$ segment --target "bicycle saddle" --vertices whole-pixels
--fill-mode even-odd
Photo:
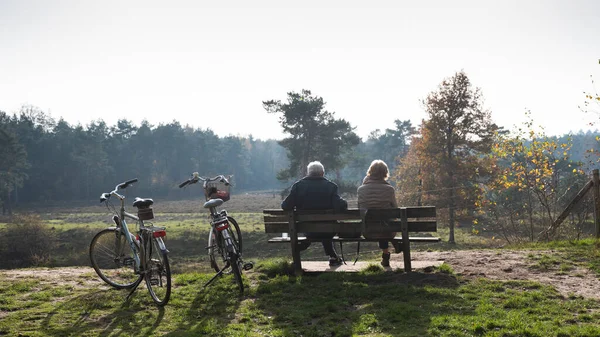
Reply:
[[[145,199],[137,197],[134,199],[133,206],[136,207],[140,208],[145,208],[151,206],[153,203],[153,199],[147,198]]]
[[[216,199],[212,199],[206,202],[203,206],[204,208],[208,208],[217,207],[223,204],[225,202],[221,199],[217,198]]]

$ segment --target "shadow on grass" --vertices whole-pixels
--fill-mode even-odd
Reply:
[[[213,276],[210,274],[185,274],[178,277],[177,282],[178,286],[177,298],[168,305],[176,312],[174,319],[178,324],[171,327],[170,332],[164,336],[226,336],[230,335],[226,330],[229,324],[236,320],[236,314],[242,301],[246,296],[240,295],[232,275],[225,275],[216,279],[209,285],[204,288],[204,284]],[[246,291],[248,291],[248,280],[245,278]]]
[[[41,323],[41,330],[48,336],[74,336],[89,335],[92,331],[94,336],[145,336],[153,334],[162,321],[165,313],[165,308],[158,308],[154,305],[142,302],[133,295],[132,299],[128,301],[125,300],[129,290],[118,290],[111,289],[96,291],[74,297],[56,306],[52,312],[48,313]]]
[[[281,263],[270,267],[259,269],[263,279],[269,278],[269,282],[261,282],[256,291],[256,307],[271,320],[268,325],[280,331],[282,336],[348,336],[364,334],[388,334],[394,336],[427,336],[432,315],[456,314],[456,308],[472,308],[457,292],[459,284],[454,276],[442,273],[417,273],[384,272],[379,268],[375,267],[359,273],[334,273],[306,274],[301,277],[295,277],[288,274],[291,268]],[[463,309],[462,315],[472,315],[472,309]]]

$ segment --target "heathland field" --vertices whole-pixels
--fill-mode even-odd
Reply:
[[[294,277],[291,270],[288,245],[268,244],[262,225],[262,208],[278,208],[281,199],[277,194],[236,194],[224,207],[239,222],[243,235],[244,259],[255,262],[255,268],[244,274],[245,294],[238,296],[231,276],[227,275],[205,288],[201,287],[212,275],[205,252],[208,227],[206,213],[198,201],[154,201],[155,225],[166,226],[174,284],[171,300],[165,308],[156,308],[143,286],[126,302],[127,290],[112,290],[102,282],[89,265],[87,249],[93,235],[110,224],[110,212],[101,204],[61,205],[37,205],[18,210],[20,215],[9,222],[7,218],[0,220],[0,254],[0,336],[355,336],[600,336],[600,256],[598,242],[590,240],[501,248],[501,242],[458,230],[456,245],[451,246],[444,242],[433,244],[415,244],[413,258],[417,261],[445,261],[440,267],[422,269],[406,275],[402,270],[384,271],[378,264],[379,253],[376,244],[362,244],[360,260],[373,262],[358,273],[317,273]],[[326,260],[318,243],[303,253],[307,260]],[[348,245],[343,248],[349,260],[354,258],[355,246]],[[439,234],[445,240],[448,232],[441,222]],[[391,258],[401,260],[401,253]]]

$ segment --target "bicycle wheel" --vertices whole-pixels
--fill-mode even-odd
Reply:
[[[159,239],[151,238],[150,241],[146,245],[146,272],[145,276],[147,287],[152,298],[157,305],[162,306],[166,305],[169,301],[171,290],[171,275],[167,252],[166,250],[161,249],[158,243]]]
[[[135,265],[134,254],[124,234],[114,228],[109,228],[101,231],[95,235],[90,244],[89,253],[92,266],[100,278],[108,284],[117,289],[130,288],[141,280],[142,275],[135,272]]]
[[[215,235],[214,231],[211,230],[209,233],[208,244],[208,252],[211,266],[217,273],[225,266],[224,253],[225,249],[224,242],[218,240],[218,235]],[[237,252],[241,257],[242,251],[242,236],[241,231],[238,224],[234,218],[228,216],[229,227],[228,229],[230,237],[231,237]]]
[[[242,295],[244,291],[244,287],[242,277],[242,271],[238,255],[234,253],[229,253],[229,259],[234,277],[235,280],[238,285],[240,293]]]

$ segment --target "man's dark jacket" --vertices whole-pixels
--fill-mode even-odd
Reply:
[[[282,203],[281,208],[285,210],[314,210],[332,209],[337,210],[347,210],[347,202],[338,195],[338,186],[334,183],[323,177],[317,176],[308,176],[294,183],[291,189],[290,193]]]

